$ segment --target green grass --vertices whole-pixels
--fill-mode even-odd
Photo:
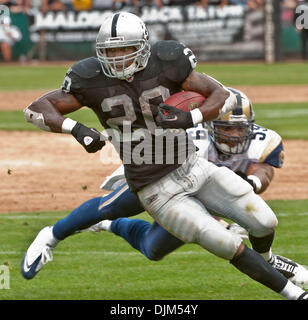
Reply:
[[[256,115],[256,123],[276,131],[285,139],[308,139],[308,128],[307,124],[308,114],[308,102],[306,103],[291,103],[269,104],[255,104],[254,108]],[[26,122],[22,111],[2,111],[0,114],[1,119],[0,124],[0,130],[12,130],[41,131],[33,125]],[[73,119],[79,121],[89,127],[94,127],[101,131],[102,127],[93,111],[87,108],[83,108],[67,116]]]
[[[278,63],[271,65],[260,63],[234,64],[212,63],[198,65],[197,71],[203,72],[215,78],[228,86],[251,85],[270,85],[293,84],[308,84],[308,65],[304,63]],[[66,72],[71,65],[65,66],[1,66],[0,75],[0,91],[15,90],[55,89],[60,87],[64,78]]]
[[[243,300],[266,299],[279,300],[281,297],[237,271],[231,264],[208,253],[196,245],[185,245],[159,262],[149,261],[138,252],[130,247],[124,240],[110,233],[104,232],[97,234],[84,233],[73,236],[60,243],[54,251],[54,260],[46,265],[40,273],[33,279],[29,281],[23,279],[20,273],[20,263],[25,251],[39,230],[46,225],[52,225],[59,219],[65,216],[68,212],[46,212],[42,213],[28,213],[0,214],[0,265],[5,264],[9,266],[10,274],[10,290],[0,290],[0,300],[18,300],[77,299],[131,300],[190,299],[199,300]],[[290,201],[272,201],[268,203],[274,209],[279,219],[273,251],[286,256],[308,266],[308,259],[306,243],[306,231],[308,227],[307,210],[308,200]],[[137,218],[145,218],[150,221],[148,215],[142,214]]]

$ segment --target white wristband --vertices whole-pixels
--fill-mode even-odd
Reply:
[[[260,180],[257,176],[253,175],[249,175],[248,177],[247,175],[247,178],[253,181],[255,185],[255,189],[257,189],[254,191],[259,192],[261,190],[262,186],[262,184]]]
[[[192,120],[194,125],[199,123],[203,122],[203,117],[202,113],[199,108],[196,108],[191,111],[189,112],[191,112]]]
[[[73,129],[77,122],[69,118],[65,118],[65,119],[62,124],[62,133],[71,133],[72,129]]]

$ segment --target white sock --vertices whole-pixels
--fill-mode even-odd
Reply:
[[[101,220],[101,225],[103,230],[107,231],[112,232],[111,230],[111,226],[112,220],[103,220],[102,222]]]
[[[297,300],[300,295],[305,292],[304,290],[294,284],[290,281],[288,281],[286,285],[282,291],[279,293],[287,299],[290,300]]]
[[[48,242],[48,244],[52,246],[54,249],[60,241],[61,240],[59,240],[54,236],[53,231],[53,225],[50,229],[51,233],[50,238]]]
[[[271,261],[270,260],[272,257],[272,253],[271,248],[268,252],[262,253],[261,252],[261,256],[267,261]]]

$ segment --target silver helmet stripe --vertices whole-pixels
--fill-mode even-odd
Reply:
[[[120,13],[118,13],[114,15],[113,18],[111,26],[111,37],[117,37],[117,25],[118,19],[120,15]]]

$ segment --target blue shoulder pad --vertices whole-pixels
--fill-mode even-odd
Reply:
[[[178,41],[172,40],[162,40],[157,43],[157,55],[160,60],[165,61],[173,61],[178,59],[180,55],[183,55],[184,46],[180,43]]]
[[[102,71],[100,63],[98,59],[94,57],[90,57],[82,60],[78,62],[72,67],[72,71],[80,77],[86,79],[92,78],[96,76]]]
[[[268,156],[265,160],[264,163],[266,163],[272,166],[277,168],[281,168],[283,166],[284,158],[284,153],[282,141]]]

